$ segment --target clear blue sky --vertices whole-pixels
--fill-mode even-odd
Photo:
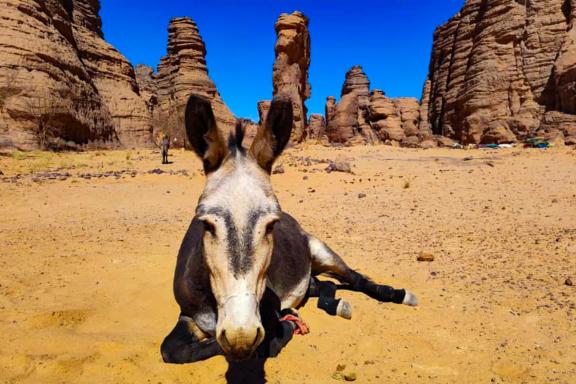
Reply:
[[[355,1],[327,0],[165,0],[160,2],[147,0],[101,0],[101,14],[105,38],[125,55],[133,64],[143,63],[156,68],[160,58],[166,53],[168,22],[172,16],[189,16],[196,21],[207,47],[207,61],[210,74],[227,104],[237,116],[258,119],[256,101],[271,98],[275,38],[274,23],[280,13],[300,10],[310,18],[311,49],[311,64],[309,79],[312,86],[312,96],[306,103],[311,113],[323,113],[325,98],[329,95],[339,96],[345,73],[353,65],[362,65],[374,88],[384,89],[390,97],[409,96],[420,98],[422,86],[427,74],[434,29],[459,11],[465,0],[359,0]]]

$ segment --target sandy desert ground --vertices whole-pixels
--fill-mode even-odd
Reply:
[[[264,364],[268,383],[334,383],[353,373],[359,383],[576,383],[576,287],[565,284],[568,277],[576,284],[576,151],[569,148],[542,150],[415,150],[386,147],[327,148],[314,146],[290,149],[280,161],[286,172],[271,178],[284,209],[299,219],[304,227],[326,241],[352,265],[382,283],[409,288],[419,296],[421,305],[417,308],[380,304],[357,293],[342,293],[355,308],[352,321],[333,318],[317,310],[313,299],[301,312],[312,328],[311,335],[296,338],[279,357]],[[171,165],[160,166],[160,155],[151,151],[118,151],[71,154],[32,153],[0,156],[0,353],[0,383],[224,383],[228,363],[221,357],[193,365],[173,366],[162,364],[158,346],[175,321],[179,312],[171,293],[172,275],[179,244],[191,219],[203,184],[199,161],[189,152],[174,151]],[[323,172],[326,164],[315,160],[349,160],[355,174]],[[419,263],[416,259],[421,250],[436,255],[432,263]],[[148,172],[159,167],[164,173]]]

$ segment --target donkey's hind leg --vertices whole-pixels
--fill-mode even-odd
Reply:
[[[180,364],[191,363],[204,360],[223,353],[215,338],[212,338],[205,341],[200,341],[196,335],[192,331],[193,324],[191,319],[186,316],[181,315],[175,327],[164,340],[161,346],[161,353],[165,363]]]
[[[345,289],[362,292],[375,299],[382,302],[392,302],[398,304],[403,304],[413,306],[417,306],[417,299],[415,295],[403,289],[395,289],[389,286],[376,284],[367,277],[353,270],[333,251],[324,243],[313,236],[309,235],[309,246],[312,257],[312,270],[314,275],[325,274],[335,278],[346,285],[340,286],[339,289]]]
[[[315,277],[311,277],[309,288],[307,294],[308,297],[318,297],[317,307],[323,310],[330,315],[335,316],[339,316],[346,319],[351,319],[352,315],[352,308],[350,304],[341,298],[336,298],[337,285],[329,281],[320,281]]]

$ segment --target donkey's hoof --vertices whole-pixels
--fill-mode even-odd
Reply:
[[[410,306],[417,306],[418,304],[418,300],[416,296],[410,292],[408,291],[406,291],[404,299],[402,303],[402,304]]]
[[[336,309],[336,314],[342,318],[350,320],[352,317],[352,308],[351,304],[343,300],[340,300]]]

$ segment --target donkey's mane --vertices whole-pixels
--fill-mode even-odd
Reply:
[[[246,121],[245,119],[237,119],[236,124],[234,130],[230,132],[228,139],[228,149],[231,155],[235,155],[238,153],[245,156],[246,150],[242,145],[244,138],[245,133],[244,128]]]

